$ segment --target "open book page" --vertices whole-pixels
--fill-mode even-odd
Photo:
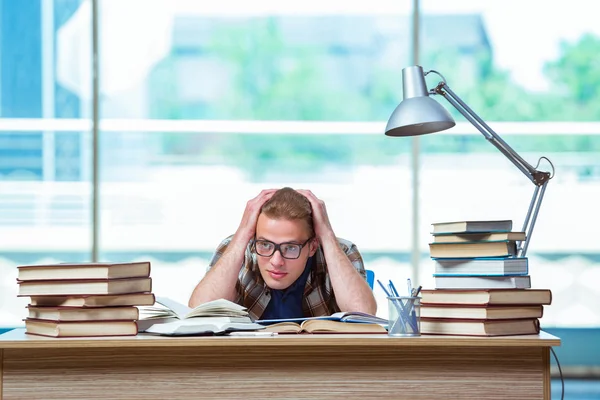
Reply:
[[[389,321],[385,319],[369,314],[360,312],[339,312],[333,314],[330,316],[332,320],[338,320],[344,322],[358,322],[369,323],[382,324],[387,325]]]
[[[247,316],[249,315],[246,308],[233,302],[223,299],[218,299],[197,306],[186,314],[185,318],[205,316],[227,316],[231,317],[238,316]]]
[[[270,332],[287,333],[372,333],[387,333],[387,329],[380,324],[366,323],[356,323],[322,319],[316,319],[308,319],[299,324],[295,322],[281,322],[268,325],[265,330]]]
[[[299,323],[294,322],[290,321],[284,321],[286,322],[273,323],[266,326],[265,330],[269,332],[288,333],[299,333],[303,330]]]
[[[248,317],[249,315],[244,307],[230,301],[223,299],[216,300],[199,305],[193,309],[174,300],[164,297],[156,297],[156,303],[152,306],[147,306],[139,307],[140,311],[140,319],[179,319],[181,320],[194,317],[214,317],[218,316],[233,317]]]
[[[311,320],[325,320],[346,322],[367,323],[371,323],[384,325],[388,325],[388,320],[370,314],[359,312],[338,312],[329,316],[307,317],[283,319],[272,319],[258,320],[255,322],[265,325],[269,325],[284,322],[292,322],[300,324],[304,321]]]
[[[242,331],[252,331],[266,329],[261,325],[251,322],[248,318],[248,322],[236,322],[232,319],[244,317],[198,317],[182,320],[178,320],[168,323],[154,324],[144,329],[144,332],[170,336],[193,335],[205,335],[222,334],[227,332]],[[138,324],[143,323],[141,320]]]
[[[262,325],[255,325],[244,307],[224,299],[220,299],[202,304],[192,309],[171,299],[163,297],[157,297],[156,302],[153,306],[138,307],[140,312],[138,327],[139,332],[150,332],[162,334],[199,334],[203,332],[216,333],[227,331],[226,324],[242,324],[244,330],[262,329]],[[238,326],[232,328],[238,329]]]

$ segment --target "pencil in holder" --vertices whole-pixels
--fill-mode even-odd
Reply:
[[[402,296],[395,297],[387,297],[388,301],[389,324],[388,325],[388,335],[397,337],[420,336],[420,297]]]

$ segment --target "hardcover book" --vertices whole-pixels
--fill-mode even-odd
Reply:
[[[511,288],[522,289],[527,289],[531,288],[531,283],[530,276],[526,275],[527,276],[440,276],[438,275],[434,277],[436,289],[507,289]]]
[[[26,333],[30,334],[53,337],[85,337],[108,336],[132,336],[137,334],[137,326],[135,321],[52,321],[31,319],[27,318],[25,321]]]
[[[488,276],[499,275],[497,276],[528,275],[528,259],[525,257],[502,257],[500,258],[446,258],[434,259],[435,275],[440,276],[458,276],[467,275],[471,276],[475,275]]]
[[[135,277],[149,277],[150,273],[150,262],[133,262],[129,263],[67,263],[40,265],[27,265],[18,267],[18,281],[57,280],[69,280],[108,279],[137,278]]]
[[[431,258],[456,258],[487,257],[505,257],[517,255],[517,249],[516,242],[512,241],[499,241],[497,242],[475,242],[453,243],[430,243],[429,245]]]
[[[466,290],[438,289],[434,290],[429,289],[421,291],[421,304],[449,304],[496,305],[502,304],[506,305],[510,304],[529,305],[547,305],[551,304],[552,294],[549,289],[510,289]]]
[[[151,278],[146,278],[137,278],[94,280],[67,280],[57,281],[53,280],[37,281],[20,281],[18,296],[68,295],[92,295],[115,294],[151,292]]]
[[[86,308],[64,307],[37,307],[28,305],[28,318],[57,321],[92,321],[137,320],[139,315],[137,307],[116,307]]]
[[[469,320],[437,319],[421,318],[421,333],[426,334],[455,335],[478,336],[498,336],[519,335],[538,334],[540,330],[538,319],[479,320]]]
[[[31,296],[30,301],[30,306],[51,307],[80,307],[84,308],[101,307],[130,306],[152,306],[155,302],[155,296],[151,293],[134,293],[130,294],[108,295],[76,295],[68,296],[60,295],[38,296]]]
[[[503,241],[509,240],[516,241],[523,241],[527,238],[525,232],[483,232],[481,233],[478,232],[474,233],[459,233],[455,234],[451,233],[441,233],[433,235],[433,243],[453,243],[470,242]]]
[[[434,235],[438,234],[449,233],[453,234],[460,233],[479,233],[502,232],[508,232],[512,230],[512,220],[484,220],[480,221],[460,221],[446,222],[432,223]]]
[[[420,309],[421,317],[426,318],[457,319],[475,319],[479,320],[498,319],[524,319],[541,318],[543,314],[543,306],[539,305],[533,306],[513,306],[509,305],[487,306],[472,306],[462,305],[458,306],[450,305],[438,305],[422,304]]]

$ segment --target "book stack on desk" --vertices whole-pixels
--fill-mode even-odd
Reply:
[[[19,286],[18,297],[29,296],[28,315],[25,321],[26,333],[54,337],[124,336],[137,334],[138,306],[155,304],[150,273],[150,262],[132,262],[130,263],[71,263],[19,266],[17,282]]]
[[[435,290],[422,290],[421,331],[427,334],[444,334],[490,336],[528,334],[535,334],[539,332],[539,319],[543,314],[543,306],[551,303],[551,291],[545,289],[531,290],[531,279],[528,273],[528,259],[524,257],[517,257],[518,242],[525,240],[525,232],[512,232],[512,221],[508,220],[498,221],[466,221],[433,223],[433,240],[430,244],[430,253],[435,265],[434,279],[435,283]]]

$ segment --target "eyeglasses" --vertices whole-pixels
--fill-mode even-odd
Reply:
[[[273,242],[267,240],[261,239],[255,239],[253,246],[256,253],[261,256],[268,257],[272,256],[275,252],[275,251],[279,250],[282,257],[288,259],[297,259],[300,255],[303,247],[313,239],[312,237],[301,244],[288,242],[277,244]]]

